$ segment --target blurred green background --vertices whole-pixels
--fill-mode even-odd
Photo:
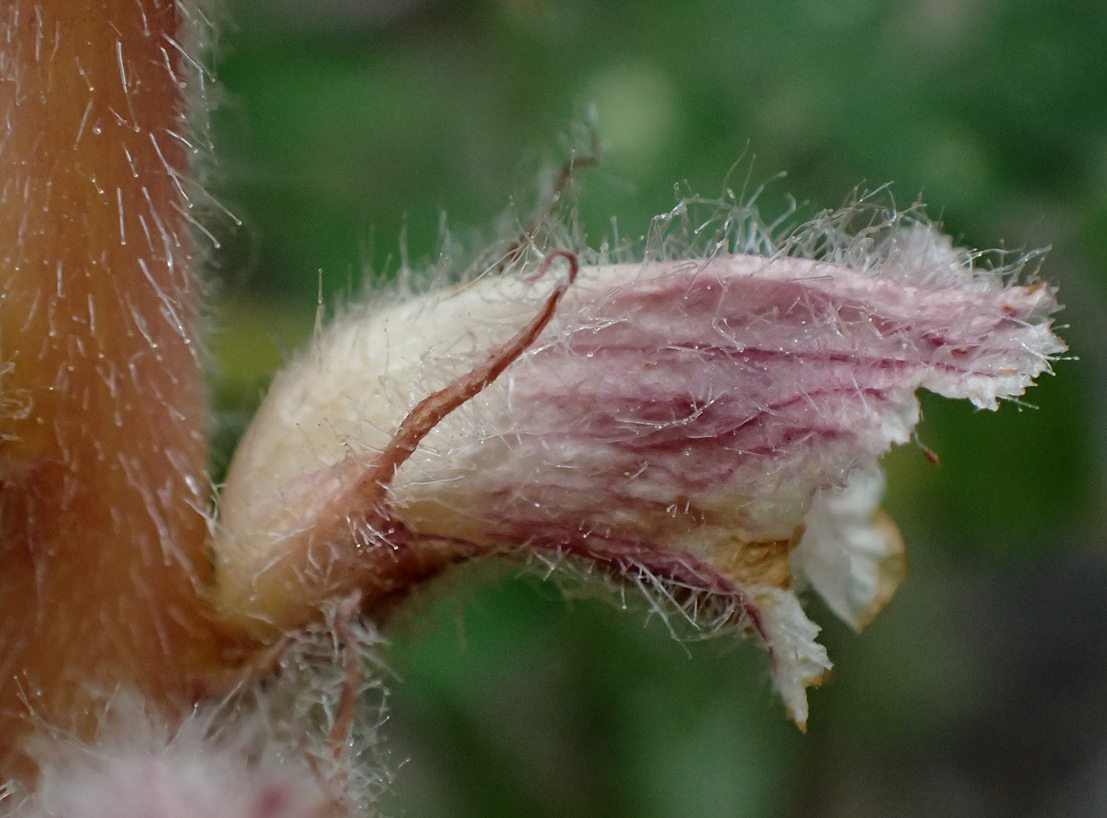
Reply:
[[[224,458],[276,367],[311,334],[320,290],[331,305],[360,292],[366,270],[395,270],[401,244],[413,261],[434,257],[444,213],[453,231],[477,250],[511,200],[525,218],[540,178],[565,159],[570,126],[594,106],[605,159],[584,178],[578,209],[591,243],[602,241],[615,215],[623,237],[642,234],[653,215],[673,207],[677,182],[705,196],[719,196],[736,161],[736,179],[771,180],[760,201],[766,213],[782,212],[794,196],[803,213],[840,204],[856,189],[889,183],[900,205],[922,198],[956,240],[973,246],[1052,247],[1043,275],[1061,288],[1063,336],[1080,361],[1065,361],[1026,398],[1037,410],[1008,405],[996,415],[926,397],[920,438],[942,457],[937,468],[912,448],[890,456],[887,508],[899,522],[909,549],[910,579],[867,633],[856,637],[812,600],[836,673],[813,695],[809,734],[803,737],[784,717],[756,648],[719,641],[678,645],[659,621],[587,598],[567,601],[554,587],[503,565],[464,568],[388,631],[394,685],[387,733],[397,776],[381,806],[393,816],[1026,816],[1107,814],[1107,423],[1107,41],[1107,4],[1022,0],[596,2],[587,0],[227,0],[218,48],[219,106],[214,115],[217,160],[209,188],[243,223],[214,214],[217,392]]]

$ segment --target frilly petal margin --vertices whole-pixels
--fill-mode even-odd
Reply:
[[[1040,282],[1014,284],[1017,268],[988,269],[925,223],[900,217],[851,239],[795,241],[767,257],[746,252],[583,267],[541,335],[496,381],[438,423],[390,479],[384,506],[368,516],[335,506],[419,401],[473,370],[536,314],[550,287],[525,275],[486,276],[463,286],[403,301],[339,321],[315,348],[279,376],[235,456],[221,499],[215,539],[218,603],[226,620],[245,631],[279,633],[306,621],[323,598],[347,590],[352,564],[365,576],[402,576],[373,585],[373,594],[392,595],[454,561],[482,554],[559,552],[593,561],[620,573],[675,581],[687,592],[737,596],[771,654],[773,679],[794,718],[802,725],[808,712],[804,690],[830,665],[794,593],[793,583],[811,585],[845,621],[859,629],[887,602],[902,576],[902,545],[893,526],[876,510],[884,487],[877,462],[891,446],[908,442],[919,419],[919,387],[994,410],[1001,399],[1019,396],[1066,346],[1050,331],[1055,292]],[[325,523],[343,536],[310,539]],[[818,259],[789,255],[816,246]]]

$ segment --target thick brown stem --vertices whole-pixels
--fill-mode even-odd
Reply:
[[[187,700],[199,674],[215,660],[211,628],[200,599],[209,571],[205,553],[206,436],[189,223],[185,102],[189,93],[181,12],[174,0],[7,0],[0,15],[0,502],[0,779],[17,768],[18,742],[34,717],[65,728],[91,726],[93,698],[129,684],[162,704]]]

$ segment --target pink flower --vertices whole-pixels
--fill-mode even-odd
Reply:
[[[227,715],[217,711],[195,714],[179,727],[171,729],[145,710],[141,701],[125,695],[109,703],[94,742],[37,738],[31,745],[40,767],[40,779],[31,793],[10,795],[10,818],[262,818],[323,818],[339,814],[325,783],[311,769],[303,752],[280,753],[269,736],[270,728],[263,724],[237,725],[221,730],[215,725]]]
[[[902,544],[894,527],[877,509],[884,486],[877,460],[894,444],[909,442],[919,417],[919,387],[989,409],[1025,390],[1065,346],[1050,330],[1055,292],[1040,282],[1014,283],[1025,259],[992,270],[912,214],[888,214],[852,234],[845,227],[853,212],[819,218],[778,244],[753,220],[724,213],[693,238],[711,235],[704,256],[585,266],[563,297],[548,299],[549,281],[498,274],[344,318],[278,379],[236,456],[222,495],[216,545],[222,611],[249,630],[286,629],[304,620],[319,599],[356,585],[381,598],[459,559],[482,554],[551,554],[590,561],[666,596],[679,611],[704,626],[739,623],[769,650],[774,681],[794,719],[803,726],[807,715],[806,690],[831,665],[795,593],[810,584],[845,621],[860,629],[885,605],[903,574]],[[480,366],[538,313],[543,303],[557,307],[541,334],[482,392],[442,415],[395,472],[382,472],[364,509],[349,501],[414,405]]]

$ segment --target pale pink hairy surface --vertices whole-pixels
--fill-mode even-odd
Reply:
[[[423,550],[447,555],[541,550],[583,556],[622,572],[657,574],[689,591],[733,597],[736,612],[771,652],[775,680],[797,722],[806,719],[804,689],[830,665],[793,593],[793,579],[811,583],[847,621],[859,628],[886,603],[902,572],[901,545],[893,526],[875,514],[882,487],[876,460],[893,445],[909,441],[920,414],[915,392],[921,387],[989,409],[1023,392],[1065,346],[1050,331],[1050,316],[1057,308],[1053,290],[1039,283],[1015,284],[1013,269],[985,270],[921,220],[896,217],[859,238],[831,246],[821,259],[742,253],[585,267],[543,335],[489,388],[442,420],[388,485],[387,526],[366,530],[352,517],[348,542],[332,542],[305,563],[288,558],[287,548],[381,449],[414,403],[473,368],[535,313],[549,286],[513,276],[492,276],[343,321],[278,379],[238,452],[222,496],[216,551],[221,610],[245,628],[293,626],[305,614],[303,586],[326,586],[352,561],[383,564]]]
[[[321,622],[288,638],[268,669],[264,686],[245,681],[228,697],[198,704],[180,718],[166,720],[156,703],[124,685],[103,697],[94,731],[88,736],[43,724],[26,746],[40,773],[35,783],[12,782],[6,794],[0,787],[0,814],[8,818],[319,818],[378,814],[375,804],[393,769],[377,735],[386,715],[377,647],[381,640],[374,628],[329,606]],[[344,713],[342,701],[352,696],[359,703],[355,713]]]
[[[215,731],[216,713],[198,713],[177,727],[170,727],[145,711],[140,702],[124,698],[110,705],[97,737],[89,741],[70,740],[38,741],[34,749],[42,774],[34,791],[13,808],[10,818],[319,818],[336,813],[326,788],[305,763],[302,754],[282,754],[268,741],[261,723]]]

